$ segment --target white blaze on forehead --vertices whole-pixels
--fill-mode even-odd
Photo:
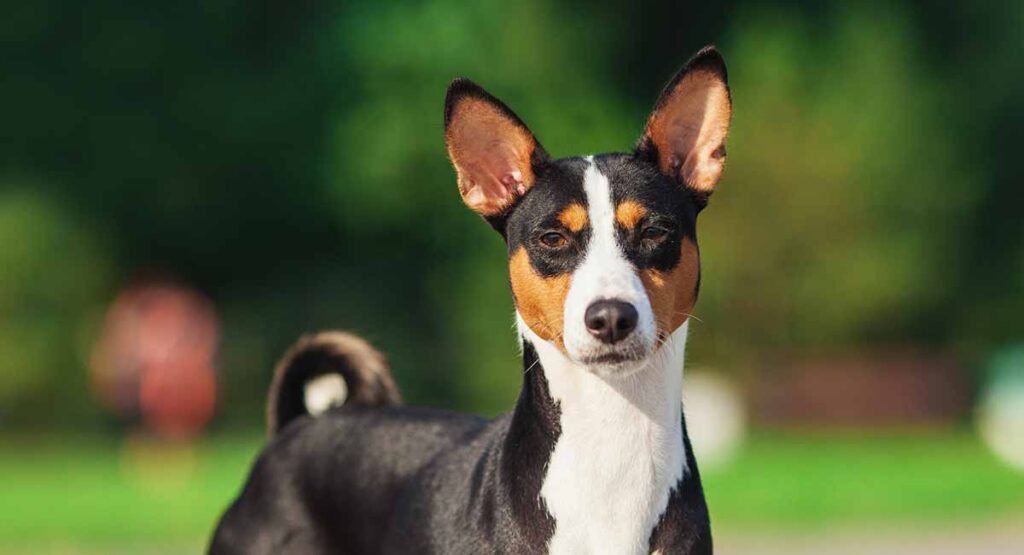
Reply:
[[[649,352],[654,346],[656,325],[649,299],[635,268],[626,258],[616,238],[615,208],[609,179],[597,167],[592,157],[588,157],[583,186],[586,197],[591,233],[583,262],[573,273],[565,308],[564,341],[568,354],[578,360],[596,353],[606,347],[590,335],[585,326],[584,317],[586,310],[593,302],[604,299],[615,299],[633,304],[639,315],[638,327],[626,341],[632,344],[621,346],[631,350]]]

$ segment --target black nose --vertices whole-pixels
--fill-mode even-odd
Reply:
[[[587,329],[594,337],[605,343],[612,344],[617,342],[628,336],[636,327],[638,320],[638,312],[632,304],[616,300],[601,300],[593,303],[587,308],[584,318]]]

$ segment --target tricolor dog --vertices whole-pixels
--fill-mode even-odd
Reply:
[[[523,362],[523,386],[513,412],[492,420],[434,410],[404,407],[382,356],[362,340],[343,333],[325,333],[304,338],[287,353],[277,369],[268,404],[270,442],[256,462],[243,491],[223,517],[209,547],[212,554],[649,554],[703,554],[712,552],[709,518],[682,411],[682,378],[688,323],[701,283],[696,221],[723,172],[731,103],[724,61],[714,47],[702,49],[665,87],[633,152],[553,159],[510,108],[468,80],[456,79],[448,90],[444,113],[445,139],[463,201],[504,237]]]

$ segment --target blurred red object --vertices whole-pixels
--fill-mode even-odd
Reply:
[[[94,348],[91,359],[91,383],[97,399],[115,413],[125,417],[139,416],[148,428],[165,437],[188,437],[198,434],[212,418],[216,402],[215,360],[220,327],[212,303],[200,294],[179,285],[165,284],[145,284],[129,288],[119,295],[108,310],[100,338]]]
[[[966,369],[949,354],[910,349],[900,351],[865,353],[827,357],[797,356],[771,363],[751,391],[754,419],[758,424],[803,427],[809,426],[874,427],[943,426],[965,420],[970,413],[974,386]]]

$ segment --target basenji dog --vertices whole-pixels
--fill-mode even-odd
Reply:
[[[724,60],[716,49],[707,46],[686,63],[661,94],[633,152],[552,159],[523,122],[506,105],[469,80],[455,79],[448,89],[444,112],[445,139],[463,201],[500,233],[507,245],[509,274],[523,361],[523,388],[511,413],[492,420],[430,409],[403,407],[383,357],[362,339],[334,331],[302,338],[277,366],[268,403],[270,438],[240,495],[223,516],[210,545],[211,554],[704,554],[713,552],[709,517],[682,410],[683,370],[688,324],[701,282],[696,220],[723,172],[732,105]]]

